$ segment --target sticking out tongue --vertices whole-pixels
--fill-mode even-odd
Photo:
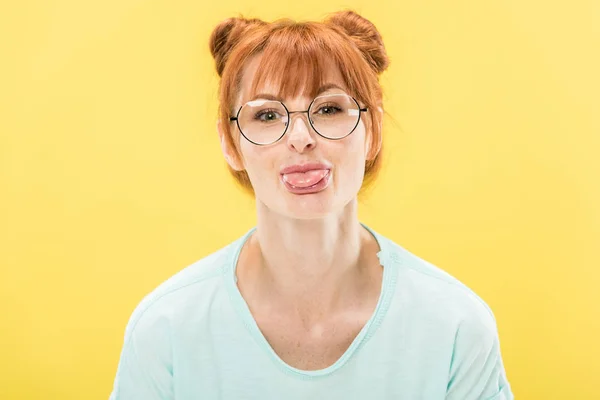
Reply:
[[[301,172],[283,174],[283,180],[289,184],[295,187],[305,188],[313,185],[317,183],[324,178],[328,171],[329,170],[311,170],[303,173]]]

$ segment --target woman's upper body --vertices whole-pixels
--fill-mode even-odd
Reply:
[[[277,353],[262,332],[236,284],[236,265],[244,242],[256,232],[255,227],[233,243],[191,265],[161,285],[145,298],[135,310],[127,327],[124,346],[111,400],[283,399],[445,399],[466,400],[473,399],[498,400],[513,399],[502,361],[495,318],[485,302],[466,286],[439,268],[416,256],[389,239],[365,226],[374,236],[382,249],[377,254],[383,273],[380,294],[374,311],[360,331],[343,352],[332,357],[327,354],[307,354],[294,360],[295,366],[286,361],[286,355]],[[327,341],[331,325],[316,341]],[[286,337],[289,331],[284,328],[279,332]]]
[[[389,65],[381,37],[371,22],[348,10],[336,14],[321,23],[282,20],[271,23],[235,18],[224,21],[214,30],[209,43],[221,78],[219,132],[223,154],[235,179],[256,198],[257,226],[235,242],[194,264],[160,286],[139,305],[129,322],[111,399],[305,399],[312,396],[334,398],[512,399],[501,360],[494,316],[482,300],[455,279],[363,225],[358,220],[358,194],[376,176],[381,164],[383,106],[378,76]]]

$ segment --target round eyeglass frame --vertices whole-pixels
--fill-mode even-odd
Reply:
[[[235,121],[239,131],[245,139],[257,146],[267,146],[279,142],[285,135],[290,125],[291,120],[290,115],[294,113],[307,113],[307,118],[313,130],[320,136],[329,140],[340,140],[345,138],[354,132],[361,120],[361,113],[369,111],[367,107],[361,108],[357,100],[353,97],[347,94],[342,94],[351,98],[357,106],[359,111],[359,115],[356,123],[349,133],[339,138],[331,138],[321,134],[315,127],[309,113],[315,101],[320,98],[343,93],[335,93],[333,94],[323,95],[315,97],[311,102],[307,110],[301,111],[289,111],[283,102],[276,100],[272,100],[280,103],[286,111],[287,115],[288,121],[285,125],[285,129],[279,138],[269,143],[257,143],[251,140],[246,136],[241,128],[239,121],[239,116],[241,111],[245,104],[240,107],[237,112],[235,117],[229,117],[230,122]]]

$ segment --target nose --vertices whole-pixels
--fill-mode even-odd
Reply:
[[[290,120],[287,135],[287,142],[290,147],[297,152],[302,153],[307,150],[314,148],[316,144],[315,136],[316,132],[312,132],[312,127],[309,122],[306,112],[294,112],[289,115]],[[295,115],[299,118],[294,119]]]

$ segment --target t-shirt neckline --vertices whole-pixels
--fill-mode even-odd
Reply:
[[[329,375],[343,366],[375,333],[382,321],[389,307],[396,284],[398,269],[396,263],[397,257],[392,257],[390,245],[388,239],[379,234],[361,221],[362,226],[372,234],[378,243],[380,250],[377,255],[383,268],[382,286],[378,301],[374,312],[344,353],[335,363],[323,369],[315,370],[304,370],[293,367],[281,359],[268,342],[260,330],[250,310],[237,285],[236,269],[242,247],[250,236],[256,230],[256,226],[252,228],[235,242],[231,257],[228,262],[224,271],[224,278],[233,306],[251,335],[263,351],[267,353],[276,365],[284,372],[290,375],[305,379],[312,379]]]

